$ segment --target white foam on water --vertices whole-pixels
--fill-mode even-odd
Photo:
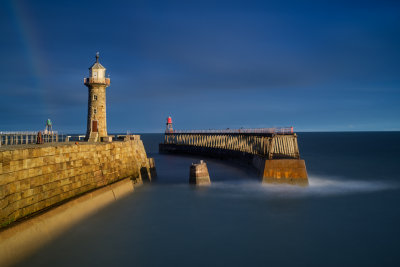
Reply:
[[[396,189],[400,186],[394,182],[384,181],[368,181],[354,180],[350,180],[335,178],[329,178],[311,177],[309,180],[309,189],[310,193],[321,195],[331,195],[344,194],[365,193],[386,190]]]
[[[258,181],[235,181],[213,182],[208,190],[219,191],[220,194],[238,197],[274,197],[295,198],[313,196],[320,196],[320,197],[337,195],[366,193],[399,188],[399,185],[395,183],[375,181],[347,180],[343,178],[331,177],[319,177],[311,176],[309,179],[309,186],[304,187],[284,184],[263,184]]]

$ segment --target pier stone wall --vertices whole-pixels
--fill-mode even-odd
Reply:
[[[142,142],[139,137],[135,136],[131,140],[109,143],[65,143],[38,145],[30,145],[2,147],[0,151],[0,227],[3,227],[19,219],[41,211],[92,190],[112,183],[128,177],[132,178],[134,183],[140,183],[144,180],[151,179],[151,173],[155,170],[154,162],[148,159]]]

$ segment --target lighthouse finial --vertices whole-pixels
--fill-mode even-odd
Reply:
[[[99,52],[97,52],[96,55],[96,63],[98,63],[99,57]]]

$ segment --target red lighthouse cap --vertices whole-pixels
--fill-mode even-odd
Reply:
[[[167,119],[167,123],[170,124],[172,124],[172,118],[169,116]]]

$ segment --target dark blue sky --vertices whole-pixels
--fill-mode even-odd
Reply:
[[[87,90],[83,83],[96,52],[100,51],[100,61],[107,69],[112,84],[107,90],[108,132],[160,132],[164,130],[165,118],[171,114],[177,129],[194,129],[286,126],[293,125],[297,131],[329,131],[400,130],[400,1],[167,1],[4,1],[0,1],[0,130],[33,130],[42,129],[47,118],[52,118],[55,129],[65,132],[86,132]]]

